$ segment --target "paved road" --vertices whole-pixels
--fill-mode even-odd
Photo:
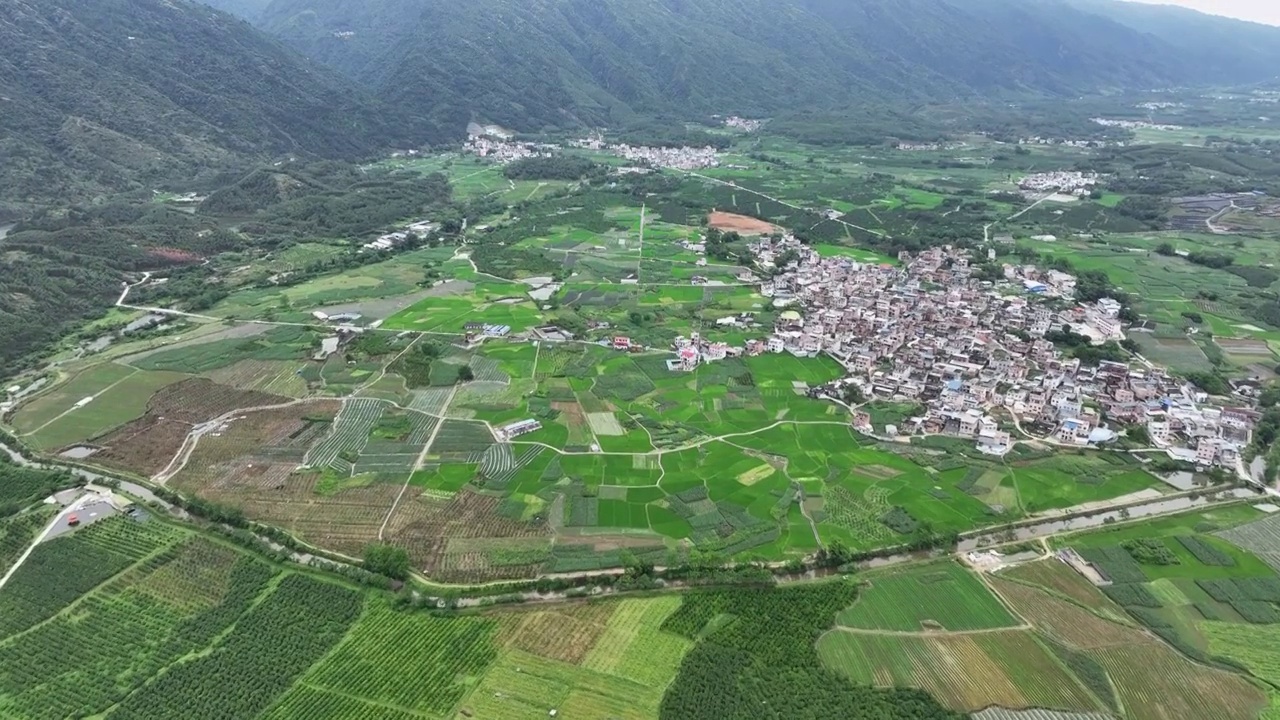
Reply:
[[[106,516],[105,512],[96,506],[100,504],[105,504],[102,496],[96,493],[89,493],[76,500],[65,508],[54,518],[28,547],[13,565],[0,580],[0,590],[4,587],[10,579],[27,560],[34,550],[36,546],[50,538],[69,531],[67,524],[67,518],[73,514],[85,514],[86,518],[82,518],[82,522],[87,518],[87,512],[98,513],[93,522]]]
[[[70,533],[79,527],[84,527],[99,521],[119,514],[115,507],[104,500],[77,502],[80,507],[75,513],[78,523],[74,526],[70,524],[69,519],[72,513],[60,513],[51,526],[46,531],[41,541],[46,541]]]

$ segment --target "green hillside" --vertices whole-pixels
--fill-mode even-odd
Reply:
[[[1194,58],[1184,53],[1180,34],[1193,33],[1198,15],[1153,11],[1161,21],[1159,35],[1056,0],[974,0],[625,0],[476,0],[465,4],[440,0],[373,0],[356,4],[329,0],[209,0],[246,16],[299,51],[365,84],[399,108],[424,116],[426,140],[456,137],[470,119],[494,122],[527,131],[586,124],[620,124],[637,114],[730,112],[775,116],[799,109],[840,108],[866,101],[891,104],[1039,96],[1067,97],[1091,92],[1205,84],[1268,78],[1280,67],[1280,30],[1231,22],[1213,25],[1216,34],[1246,38],[1247,43],[1200,43]]]
[[[85,199],[105,191],[143,187],[177,177],[189,178],[204,168],[228,164],[244,157],[296,153],[335,157],[364,155],[396,138],[376,104],[335,73],[304,60],[237,19],[185,0],[14,0],[0,5],[0,106],[4,132],[0,134],[1,217],[27,205]]]

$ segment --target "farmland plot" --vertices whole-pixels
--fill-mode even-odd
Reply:
[[[618,608],[618,603],[598,602],[567,605],[551,610],[515,614],[507,620],[516,624],[505,643],[508,648],[519,650],[549,659],[576,665],[580,664],[606,632],[608,624]]]
[[[24,513],[0,519],[0,577],[16,561],[54,515],[54,508],[47,506],[40,506]]]
[[[469,689],[469,680],[480,675],[498,659],[494,639],[499,623],[486,617],[438,617],[394,611],[382,601],[375,599],[336,651],[314,668],[302,681],[303,686],[291,692],[291,696],[312,688],[328,691],[334,694],[367,700],[379,706],[392,706],[437,717],[447,717]],[[412,672],[396,671],[411,668]]]
[[[1088,608],[1106,612],[1116,607],[1093,584],[1064,563],[1056,559],[1049,559],[1024,564],[1002,571],[1000,576],[1034,584],[1046,588]]]
[[[819,655],[828,667],[846,674],[856,682],[886,687],[914,687],[926,690],[949,708],[959,711],[973,711],[996,705],[1008,708],[1044,707],[1071,710],[1097,710],[1097,702],[1036,640],[1032,633],[1022,629],[963,635],[930,634],[926,635],[877,635],[836,630],[824,635],[818,642]]]
[[[379,483],[322,495],[316,490],[323,473],[299,470],[306,448],[317,433],[330,427],[324,422],[308,422],[310,417],[331,417],[339,413],[339,402],[328,400],[252,414],[231,424],[223,433],[203,437],[184,469],[169,481],[174,487],[212,501],[241,509],[250,518],[285,528],[320,546],[353,555],[362,554],[365,545],[377,538],[377,532],[400,490],[394,483]]]
[[[505,443],[490,446],[485,452],[480,465],[480,472],[488,478],[487,488],[502,488],[511,483],[519,472],[533,463],[546,449],[541,446],[533,446],[523,449],[519,455],[516,454],[512,445]]]
[[[1225,720],[1253,720],[1268,702],[1263,692],[1238,675],[1196,665],[1164,644],[1149,642],[1110,647],[1097,653],[1097,659],[1114,679],[1122,703],[1132,720],[1202,720],[1206,718]]]
[[[465,462],[480,462],[483,458],[484,454],[494,442],[493,434],[484,423],[449,419],[444,421],[430,450],[431,454]]]
[[[935,627],[951,630],[976,630],[1015,626],[1019,623],[977,577],[954,563],[942,563],[874,577],[869,588],[863,589],[854,605],[839,614],[836,622],[847,627],[910,632]]]
[[[487,673],[461,706],[463,714],[470,717],[498,720],[545,718],[550,708],[560,709],[565,717],[598,718],[615,718],[619,720],[647,720],[658,714],[653,690],[640,684],[516,650],[508,650]]]
[[[83,598],[73,615],[62,615],[0,646],[0,706],[6,716],[39,717],[86,716],[105,710],[169,663],[187,653],[202,649],[245,611],[274,574],[270,566],[202,538],[194,538],[128,572]]]
[[[28,628],[51,617],[86,592],[153,554],[157,554],[185,537],[187,532],[160,522],[137,523],[117,517],[95,523],[69,536],[63,536],[38,545],[28,559],[12,576],[0,596],[0,637],[5,637]]]
[[[1280,514],[1273,514],[1250,523],[1216,533],[1220,537],[1243,549],[1256,555],[1274,569],[1280,572]]]
[[[497,579],[520,573],[527,568],[502,565],[484,553],[468,553],[465,567],[450,561],[457,556],[449,551],[458,541],[503,538],[524,538],[529,539],[550,537],[551,531],[546,525],[530,523],[504,516],[498,512],[503,499],[462,490],[447,500],[433,498],[428,491],[417,490],[417,495],[406,494],[390,517],[385,534],[387,541],[407,549],[415,565],[443,581],[470,582]]]
[[[639,600],[623,600],[609,620],[605,631],[583,661],[583,666],[589,669],[635,681],[651,688],[665,688],[673,679],[681,661],[692,645],[687,639],[661,630],[661,626],[680,606],[680,598],[675,596]]]
[[[412,390],[413,399],[409,405],[411,409],[437,417],[443,416],[450,396],[453,392],[453,388],[443,387],[435,387],[431,388]]]
[[[343,455],[358,455],[368,442],[370,432],[382,416],[386,406],[383,402],[371,399],[357,398],[346,401],[336,419],[328,436],[309,451],[305,459],[305,465],[316,468],[331,467],[340,471],[350,472],[350,463],[340,464]]]
[[[972,715],[973,720],[1113,720],[1111,715],[1100,713],[1078,713],[1039,709],[1021,710],[1010,710],[999,708],[991,708]]]

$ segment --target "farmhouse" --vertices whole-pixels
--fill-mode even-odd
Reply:
[[[502,427],[497,430],[497,433],[501,439],[509,440],[527,434],[535,432],[541,429],[542,425],[539,421],[532,419],[526,419]]]

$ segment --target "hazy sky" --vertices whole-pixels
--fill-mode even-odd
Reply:
[[[1166,4],[1177,5],[1208,13],[1228,16],[1258,22],[1280,25],[1280,0],[1131,0],[1151,4]]]

